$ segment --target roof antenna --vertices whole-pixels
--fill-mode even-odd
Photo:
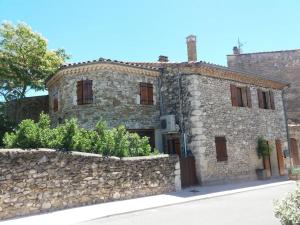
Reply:
[[[244,45],[245,44],[247,43],[242,43],[239,38],[238,36],[238,41],[237,46],[238,44],[237,48],[238,46],[238,50],[240,54],[243,53],[243,49],[242,48]]]

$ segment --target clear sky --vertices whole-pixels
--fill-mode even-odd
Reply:
[[[191,34],[196,34],[197,40],[198,60],[203,60],[222,65],[226,65],[226,55],[232,53],[232,47],[237,44],[238,36],[243,44],[243,52],[269,51],[300,48],[300,0],[250,0],[246,1],[238,0],[174,0],[170,1],[162,0],[122,0],[32,0],[0,0],[0,21],[7,20],[14,22],[23,21],[30,25],[32,29],[39,32],[48,39],[50,48],[63,48],[73,57],[68,61],[73,62],[94,59],[101,57],[129,61],[156,61],[159,55],[167,55],[171,61],[187,61],[185,37]]]

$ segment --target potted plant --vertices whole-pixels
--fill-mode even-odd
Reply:
[[[263,138],[264,137],[259,137],[257,141],[257,153],[258,157],[263,159],[264,164],[264,168],[260,168],[256,169],[256,172],[258,179],[265,179],[271,176],[271,172],[270,169],[265,167],[265,164],[268,162],[269,158],[270,155],[273,149],[272,146],[269,145],[268,141]]]
[[[289,168],[288,171],[288,176],[290,180],[300,180],[300,167],[295,167],[297,168]]]

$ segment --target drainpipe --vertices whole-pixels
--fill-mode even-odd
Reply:
[[[183,74],[179,73],[179,68],[177,68],[178,83],[179,89],[178,94],[179,92],[179,105],[180,121],[180,128],[183,134],[184,153],[184,156],[187,157],[187,145],[185,129],[184,122],[184,117],[182,111],[182,75]]]
[[[160,115],[161,117],[164,113],[163,98],[161,94],[162,83],[162,79],[164,71],[164,68],[159,68],[160,74],[160,75],[158,79],[158,87],[159,103],[160,111]]]
[[[291,156],[292,156],[291,153],[290,137],[288,124],[287,109],[285,97],[287,88],[291,86],[290,85],[289,83],[286,89],[285,87],[282,92],[282,99],[283,103],[284,113],[286,128],[287,137],[288,147],[289,157],[290,163],[290,167],[293,167],[293,164]]]

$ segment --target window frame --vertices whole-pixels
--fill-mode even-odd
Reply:
[[[154,91],[154,85],[152,83],[140,82],[139,84],[140,90],[140,105],[154,105],[154,94],[153,89]]]
[[[227,162],[228,160],[227,142],[227,140],[225,136],[215,136],[215,144],[216,156],[217,162]]]
[[[91,104],[94,102],[93,87],[93,80],[87,79],[83,79],[76,82],[76,87],[77,101],[77,105],[84,105]]]

